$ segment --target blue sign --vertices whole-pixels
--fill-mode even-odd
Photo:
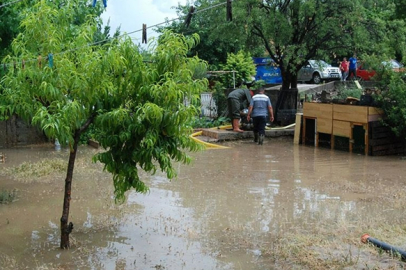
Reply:
[[[256,65],[256,73],[255,80],[262,80],[266,82],[264,83],[271,84],[281,84],[282,82],[282,78],[280,69],[274,62],[271,58],[255,58],[254,56],[253,60]]]
[[[262,80],[266,82],[264,83],[271,84],[278,84],[282,83],[282,79],[281,72],[279,67],[269,66],[262,66],[258,65],[256,68],[256,74],[255,79],[258,80]]]
[[[269,65],[273,63],[273,60],[271,58],[267,57],[268,58],[260,57],[253,57],[254,63],[254,64],[259,65]]]

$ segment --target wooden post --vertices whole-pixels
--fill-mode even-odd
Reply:
[[[295,125],[294,140],[294,144],[299,144],[300,138],[300,128],[301,126],[303,113],[297,113],[296,116]],[[303,144],[303,141],[302,142]]]
[[[305,117],[303,117],[303,121],[302,136],[302,144],[306,145],[305,144],[305,140],[306,128],[306,122],[307,118]]]
[[[364,138],[365,142],[365,155],[368,155],[369,151],[369,140],[368,129],[369,129],[368,125],[369,127],[368,123],[363,125],[365,132],[365,140]]]
[[[354,130],[354,125],[352,122],[350,125],[351,129],[349,141],[349,152],[352,153],[353,149],[354,139],[352,138],[354,138],[353,134]]]

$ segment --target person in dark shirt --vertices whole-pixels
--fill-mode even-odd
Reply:
[[[251,95],[250,90],[240,88],[242,89],[236,89],[229,93],[227,100],[229,115],[232,120],[233,131],[238,132],[242,132],[244,131],[239,128],[239,124],[241,117],[240,111],[248,107],[248,106],[251,101]]]

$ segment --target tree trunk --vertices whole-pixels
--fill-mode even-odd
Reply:
[[[73,223],[70,221],[68,225],[69,217],[70,206],[71,194],[71,190],[73,175],[74,167],[78,145],[79,143],[81,134],[86,131],[91,124],[94,120],[96,116],[96,113],[93,113],[88,119],[84,125],[79,129],[75,131],[74,138],[74,143],[70,153],[68,166],[67,173],[65,181],[65,188],[63,209],[62,216],[60,220],[61,224],[61,239],[60,248],[65,249],[70,248],[70,243],[69,236],[73,229]]]
[[[80,135],[75,133],[74,143],[73,147],[70,153],[68,166],[67,173],[65,181],[65,186],[64,199],[62,216],[60,220],[61,224],[61,239],[60,248],[65,249],[70,248],[70,243],[69,236],[73,229],[73,224],[71,221],[68,225],[71,195],[71,188],[75,161]]]
[[[282,87],[279,93],[277,102],[275,108],[275,121],[279,124],[285,126],[294,123],[296,115],[297,109],[297,98],[298,94],[297,81],[297,75],[291,72],[287,71],[282,71],[282,81],[283,79]]]

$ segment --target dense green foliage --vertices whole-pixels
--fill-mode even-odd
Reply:
[[[197,41],[197,37],[190,40],[166,31],[160,39],[160,43],[155,49],[152,63],[144,64],[142,58],[129,40],[124,43],[109,55],[116,75],[112,82],[116,89],[115,93],[109,99],[115,103],[114,109],[106,110],[98,116],[95,123],[102,130],[102,136],[98,139],[102,146],[108,150],[95,158],[106,165],[105,169],[113,174],[117,198],[122,199],[126,190],[133,188],[143,193],[148,189],[139,178],[138,173],[139,168],[154,174],[158,166],[167,173],[168,178],[175,178],[175,171],[170,161],[174,160],[188,163],[190,159],[183,150],[196,150],[200,147],[190,139],[191,127],[185,124],[190,122],[191,118],[198,114],[198,109],[194,106],[186,106],[183,102],[186,97],[193,105],[202,90],[206,89],[206,80],[194,80],[192,76],[195,66],[199,59],[186,57],[189,48],[193,47]],[[113,59],[123,59],[120,61],[113,61]]]
[[[240,85],[244,82],[251,82],[256,73],[256,69],[251,57],[250,53],[246,53],[240,50],[237,54],[229,53],[225,64],[220,67],[225,71],[235,71],[234,75],[231,73],[225,73],[221,78],[225,85],[229,87],[236,86],[238,87]]]
[[[192,48],[189,54],[200,58],[207,61],[210,67],[210,70],[219,70],[220,65],[225,63],[229,53],[236,53],[245,47],[244,36],[237,35],[235,36],[233,30],[231,35],[227,31],[220,34],[219,30],[223,30],[226,25],[232,26],[231,22],[226,22],[226,15],[224,9],[224,5],[220,5],[215,8],[210,8],[220,1],[204,0],[200,0],[193,3],[197,10],[206,10],[203,12],[194,14],[191,18],[189,25],[186,24],[187,15],[190,9],[188,5],[184,6],[180,5],[177,8],[178,17],[184,17],[186,20],[173,21],[170,25],[163,27],[159,27],[158,31],[162,32],[167,29],[186,35],[190,35],[197,32],[201,38],[201,42],[194,48]],[[222,17],[220,21],[216,18]]]
[[[196,129],[201,128],[210,128],[217,127],[228,124],[230,123],[230,119],[225,117],[218,117],[217,119],[213,119],[208,117],[197,117],[191,122],[191,126]]]
[[[11,43],[20,31],[20,25],[25,16],[25,11],[29,11],[32,7],[38,1],[34,0],[27,0],[23,1],[8,1],[10,4],[0,8],[0,60],[8,54],[12,52]],[[83,0],[79,1],[74,1],[75,6],[70,9],[71,17],[70,15],[72,25],[78,25],[83,24],[86,20],[87,16],[93,16],[97,18],[97,26],[99,30],[94,34],[93,41],[100,41],[108,39],[110,28],[108,25],[103,28],[101,19],[98,17],[103,13],[103,8],[101,4],[96,5],[96,7],[92,7],[89,1]],[[53,1],[48,1],[48,5],[52,6],[57,9],[69,4],[62,0],[55,0]],[[62,8],[61,8],[61,10],[67,10]]]
[[[382,80],[380,85],[379,92],[373,95],[375,99],[378,103],[378,106],[383,109],[385,116],[383,120],[384,124],[390,127],[395,134],[400,137],[406,138],[406,83],[402,75],[397,73],[388,72],[392,74]],[[386,82],[385,86],[383,82]]]

